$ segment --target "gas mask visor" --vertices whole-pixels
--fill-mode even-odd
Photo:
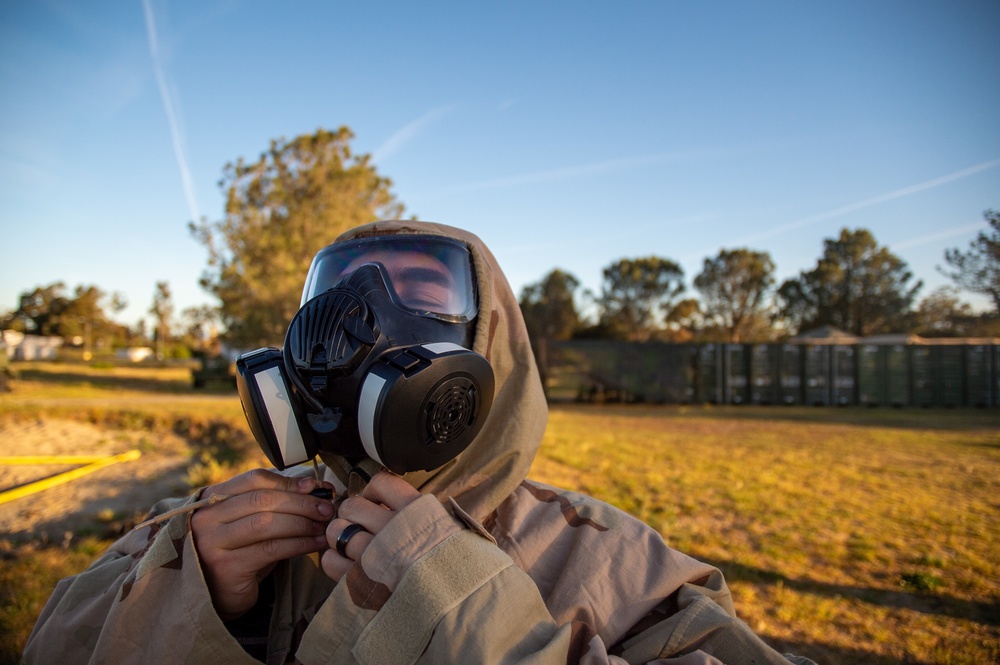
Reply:
[[[289,324],[282,349],[266,348],[242,355],[237,361],[237,383],[245,413],[258,444],[276,467],[282,469],[328,452],[353,463],[367,456],[396,473],[437,468],[459,455],[472,441],[484,424],[494,397],[494,375],[487,359],[471,350],[478,308],[472,257],[467,245],[449,238],[421,235],[373,236],[329,245],[317,254],[308,273],[300,308]]]
[[[360,238],[330,245],[319,252],[312,262],[303,291],[301,304],[338,284],[347,275],[366,263],[376,263],[381,265],[392,298],[397,305],[415,314],[452,323],[468,323],[474,319],[478,310],[475,279],[470,251],[463,243],[446,237],[422,235],[392,235]]]

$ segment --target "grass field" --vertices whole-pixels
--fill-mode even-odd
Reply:
[[[1000,659],[1000,411],[775,408],[767,407],[555,407],[532,476],[538,480],[588,493],[619,506],[657,528],[672,546],[721,567],[731,585],[739,615],[772,645],[828,663],[989,663]],[[205,423],[224,423],[226,430],[246,429],[235,393],[198,394],[190,390],[187,370],[90,369],[82,366],[37,365],[22,367],[16,393],[0,397],[0,418],[83,418],[110,428],[144,427],[201,432],[211,429]],[[0,662],[12,662],[56,579],[82,568],[110,542],[100,532],[76,539],[66,548],[36,543],[5,545],[0,580]],[[235,468],[223,465],[214,472],[225,473]]]

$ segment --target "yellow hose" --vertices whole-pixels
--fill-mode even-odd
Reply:
[[[83,456],[34,456],[0,457],[0,463],[7,464],[65,464],[84,463],[85,465],[65,472],[0,493],[0,504],[30,495],[76,479],[105,467],[122,462],[137,460],[142,454],[137,450],[131,450],[124,453],[107,457]]]

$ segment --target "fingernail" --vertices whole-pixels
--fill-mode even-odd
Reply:
[[[303,490],[311,489],[316,481],[312,478],[305,477],[307,478],[300,478],[297,483],[299,488]]]
[[[326,537],[325,536],[315,536],[314,540],[317,544],[324,547],[328,545]]]
[[[333,515],[333,507],[332,503],[320,502],[317,507],[318,511],[323,515],[328,517]]]

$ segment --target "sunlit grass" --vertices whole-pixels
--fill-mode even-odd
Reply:
[[[38,615],[59,579],[75,573],[85,568],[110,545],[112,541],[92,538],[86,538],[66,548],[55,545],[29,544],[5,548],[0,554],[2,561],[0,565],[0,663],[11,664],[20,662],[21,651]]]
[[[750,408],[592,408],[562,407],[553,409],[546,438],[532,474],[540,480],[579,489],[617,505],[657,528],[672,546],[722,567],[731,583],[741,617],[761,633],[789,649],[832,662],[991,662],[999,655],[1000,562],[997,530],[1000,504],[1000,413],[974,412],[952,420],[953,429],[942,429],[939,421],[952,415],[912,410],[896,427],[877,424],[888,414],[871,411],[812,410],[822,422],[805,422],[809,410],[788,413]]]
[[[717,565],[727,574],[741,618],[774,645],[828,663],[982,663],[1000,659],[1000,410],[949,410],[728,407],[555,406],[532,476],[538,480],[588,493],[623,508],[658,529],[673,547]],[[154,448],[158,431],[181,433],[191,446],[190,483],[197,485],[215,482],[264,460],[250,439],[236,393],[193,391],[188,371],[181,368],[110,369],[33,364],[12,393],[0,396],[0,418],[75,418],[111,429],[148,431]],[[0,586],[4,589],[0,643],[21,645],[56,578],[83,568],[108,542],[88,540],[65,549],[58,546],[20,546],[6,552]]]

